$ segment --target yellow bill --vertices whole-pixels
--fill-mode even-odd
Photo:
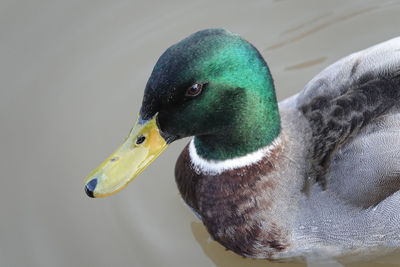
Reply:
[[[85,190],[88,196],[96,198],[109,196],[120,191],[135,178],[155,159],[166,149],[167,143],[161,135],[156,122],[156,115],[150,121],[138,121],[123,144],[97,168],[85,178]]]

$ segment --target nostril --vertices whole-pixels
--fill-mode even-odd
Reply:
[[[88,183],[87,183],[85,187],[85,191],[88,196],[92,198],[94,198],[94,194],[93,193],[96,187],[97,183],[97,179],[95,179],[97,178],[93,179]]]
[[[146,137],[142,135],[137,138],[136,143],[137,145],[141,144],[145,141]]]

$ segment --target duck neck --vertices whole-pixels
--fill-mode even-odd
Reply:
[[[212,134],[197,136],[194,139],[194,145],[199,156],[206,160],[221,161],[241,157],[257,151],[265,147],[272,145],[273,141],[278,137],[281,131],[280,118],[275,93],[272,87],[265,91],[270,94],[258,95],[247,95],[237,103],[237,109],[230,125],[225,127],[216,133]]]

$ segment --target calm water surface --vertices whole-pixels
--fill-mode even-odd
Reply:
[[[52,1],[48,0],[28,1],[0,0],[0,82],[0,118],[2,127],[0,133],[2,181],[0,199],[2,215],[0,222],[0,266],[210,266],[229,267],[256,266],[302,266],[298,264],[280,264],[242,258],[226,251],[210,239],[204,228],[183,204],[174,183],[173,170],[175,161],[187,139],[176,143],[123,192],[110,198],[94,200],[87,198],[83,191],[82,179],[120,144],[128,133],[140,107],[144,86],[156,60],[167,47],[197,30],[212,27],[223,27],[240,34],[250,41],[262,52],[269,64],[275,80],[278,96],[282,99],[298,91],[318,72],[341,57],[358,50],[399,35],[400,9],[399,1],[338,0],[334,1],[308,0],[242,1],[161,1],[157,3],[146,1]],[[400,256],[392,255],[367,264],[350,266],[390,266],[400,261]]]

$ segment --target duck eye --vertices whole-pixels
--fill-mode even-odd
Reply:
[[[185,96],[192,97],[198,96],[202,91],[203,87],[203,84],[197,83],[194,84],[187,89]]]

